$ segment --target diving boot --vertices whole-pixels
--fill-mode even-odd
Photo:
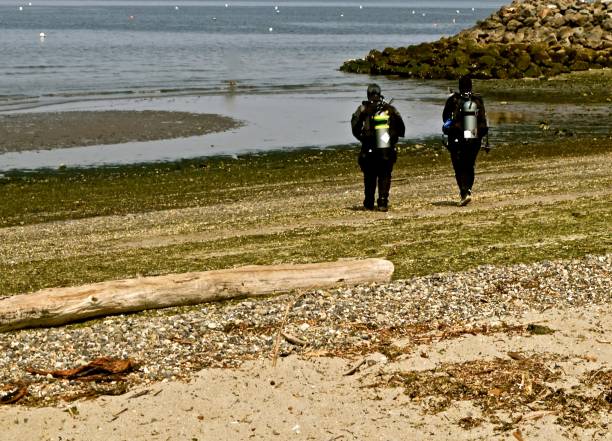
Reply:
[[[468,205],[471,201],[471,192],[469,189],[462,197],[459,203],[459,206],[464,206]]]

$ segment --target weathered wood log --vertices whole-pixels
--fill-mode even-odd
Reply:
[[[241,297],[253,297],[297,290],[323,288],[372,282],[387,282],[391,278],[394,268],[391,262],[381,259],[364,259],[308,264],[260,266],[249,266],[233,269],[197,272],[102,282],[75,287],[46,289],[30,294],[17,295],[0,300],[0,332],[32,327],[53,326],[100,316],[175,306],[180,306]]]

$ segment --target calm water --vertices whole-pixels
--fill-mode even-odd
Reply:
[[[345,125],[351,113],[363,96],[365,85],[372,80],[366,76],[343,74],[337,70],[344,60],[364,56],[370,49],[401,46],[433,40],[471,26],[497,9],[504,1],[407,1],[397,0],[369,1],[214,1],[61,1],[49,0],[15,1],[0,0],[0,111],[43,111],[147,108],[221,113],[245,120],[245,128],[223,135],[160,143],[134,143],[130,148],[141,152],[133,158],[113,155],[110,148],[71,149],[75,164],[91,165],[105,163],[168,159],[234,151],[353,142]],[[401,112],[415,113],[419,100],[445,96],[443,91],[412,81],[392,81],[377,78],[387,96],[393,96]],[[54,166],[56,159],[43,159],[60,153],[41,152],[37,153],[0,155],[0,168]],[[411,134],[418,135],[437,130],[439,113],[424,102],[419,114],[436,114],[435,122],[427,124],[417,117]],[[267,122],[280,116],[290,127],[276,125],[277,134]],[[146,150],[166,151],[147,156]]]

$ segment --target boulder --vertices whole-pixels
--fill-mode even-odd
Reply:
[[[590,31],[585,35],[585,46],[589,48],[596,49],[600,47],[601,45],[604,32],[600,26],[596,26]]]
[[[559,28],[565,25],[566,21],[563,15],[559,13],[556,13],[548,22],[549,25],[554,28]]]
[[[522,72],[524,72],[528,69],[531,64],[531,59],[530,55],[526,52],[522,52],[515,61],[515,65],[518,70]]]
[[[523,74],[527,77],[536,78],[542,75],[542,69],[536,64],[531,64],[528,69]]]
[[[521,27],[522,27],[522,23],[519,20],[515,19],[511,19],[506,25],[505,29],[508,31],[513,32],[514,32]]]
[[[590,66],[588,62],[584,61],[575,61],[575,62],[571,64],[570,69],[573,71],[581,71],[588,70]]]
[[[589,21],[589,17],[586,15],[579,12],[569,12],[565,14],[565,21],[571,26],[582,26],[586,25]]]

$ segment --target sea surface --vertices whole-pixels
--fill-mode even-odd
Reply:
[[[352,143],[348,120],[363,97],[368,83],[377,81],[388,99],[392,98],[407,122],[407,137],[420,137],[439,132],[440,109],[436,102],[445,99],[444,88],[432,83],[342,73],[337,69],[345,60],[364,57],[370,50],[410,45],[452,35],[486,17],[506,2],[497,0],[417,1],[396,0],[366,1],[286,0],[275,2],[253,0],[229,1],[41,0],[0,0],[0,113],[82,110],[178,110],[229,115],[245,122],[243,127],[230,132],[175,140],[4,154],[0,155],[0,169],[54,167],[60,164],[80,166],[166,160],[206,155]]]

